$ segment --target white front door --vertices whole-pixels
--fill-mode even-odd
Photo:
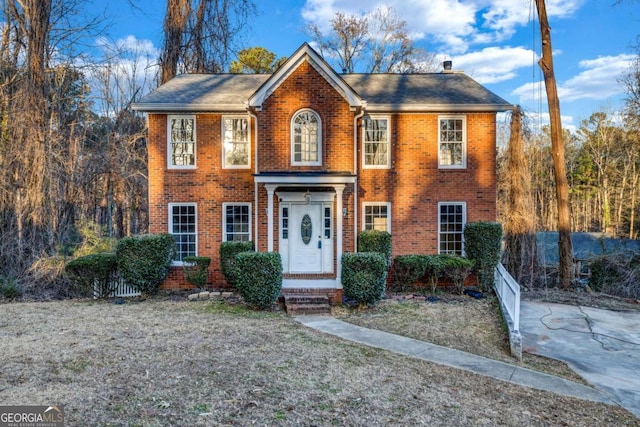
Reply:
[[[311,203],[309,204],[292,204],[290,208],[289,219],[289,246],[288,250],[289,266],[290,273],[323,273],[323,245],[325,242],[323,236],[323,203]]]

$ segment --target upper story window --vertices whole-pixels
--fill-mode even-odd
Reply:
[[[440,168],[466,168],[466,118],[463,116],[439,116],[439,148],[438,159]]]
[[[363,122],[363,168],[389,168],[390,164],[390,140],[389,117],[366,117]]]
[[[168,119],[168,168],[172,168],[179,169],[179,168],[188,169],[196,167],[196,143],[195,116],[169,116]]]
[[[223,140],[222,144],[223,148],[223,168],[250,168],[250,136],[249,121],[247,117],[223,117],[222,124],[222,128]]]
[[[293,165],[321,165],[321,123],[318,114],[311,110],[301,110],[292,117],[291,128],[292,140],[291,145],[292,158],[291,160]]]

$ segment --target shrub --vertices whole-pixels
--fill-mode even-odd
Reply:
[[[18,297],[20,293],[20,291],[15,279],[11,277],[0,275],[0,294],[6,299],[12,300]]]
[[[624,251],[615,253],[603,255],[592,259],[590,263],[590,271],[589,286],[595,291],[626,298],[640,299],[640,253],[636,253],[631,251]]]
[[[161,282],[167,277],[171,263],[175,253],[175,241],[174,236],[166,234],[148,235],[122,238],[118,243],[116,249],[117,264],[121,277],[129,284],[141,292],[151,294],[157,293]]]
[[[384,293],[387,274],[387,266],[384,256],[378,252],[361,252],[357,253],[344,253],[342,256],[342,279],[344,298],[354,300],[359,304],[375,304],[381,299]]]
[[[391,264],[391,235],[387,232],[372,230],[366,230],[358,233],[358,252],[377,252],[383,255],[387,268],[389,268]]]
[[[411,255],[399,255],[394,258],[392,266],[395,288],[400,292],[404,292],[415,282],[425,275],[426,255]]]
[[[427,255],[424,259],[424,274],[428,280],[430,284],[431,292],[435,293],[438,286],[439,279],[442,275],[445,267],[446,255]]]
[[[79,257],[68,262],[65,267],[65,271],[72,287],[74,287],[84,296],[89,296],[93,295],[100,298],[108,298],[118,285],[117,278],[117,262],[115,253],[98,253]]]
[[[203,289],[206,285],[211,257],[189,256],[183,258],[183,270],[186,281],[197,288]]]
[[[486,291],[492,288],[494,284],[494,271],[500,259],[501,252],[502,232],[502,228],[501,224],[492,222],[471,222],[466,224],[464,228],[465,250],[465,255],[475,263],[473,269],[476,274],[480,290]]]
[[[280,254],[275,252],[250,252],[244,251],[236,255],[235,268],[237,275],[236,288],[246,303],[258,309],[265,309],[269,308],[274,304],[281,293],[282,285],[282,266]]]
[[[252,242],[248,241],[230,241],[228,242],[223,242],[220,247],[219,251],[221,268],[222,273],[230,286],[235,286],[237,281],[237,273],[235,267],[236,259],[236,255],[243,252],[252,251]]]
[[[450,279],[451,279],[459,293],[462,295],[463,291],[464,281],[471,272],[474,264],[471,260],[460,256],[450,255],[439,255],[442,265],[444,275]]]

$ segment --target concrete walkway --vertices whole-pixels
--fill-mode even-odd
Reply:
[[[523,351],[552,358],[566,362],[574,371],[621,406],[640,418],[640,311],[622,312],[570,305],[525,301],[521,301],[520,326],[523,342]]]
[[[608,396],[599,390],[557,377],[468,353],[385,332],[356,326],[336,319],[330,316],[297,316],[295,319],[306,326],[347,340],[435,363],[476,373],[482,375],[519,385],[591,401],[615,404]]]

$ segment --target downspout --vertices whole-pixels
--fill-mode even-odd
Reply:
[[[255,156],[254,161],[254,174],[257,175],[258,173],[258,142],[257,144],[258,136],[258,119],[257,115],[253,114],[247,102],[246,101],[245,105],[247,112],[254,121],[254,144],[253,142]],[[259,213],[258,204],[258,184],[254,177],[254,247],[255,251],[258,251],[258,232],[259,224],[258,211]]]
[[[354,117],[354,136],[353,140],[354,145],[353,154],[354,152],[353,175],[355,176],[354,187],[354,214],[353,212],[354,220],[354,254],[357,250],[358,222],[358,165],[358,134],[359,136],[358,120],[364,116],[367,103],[366,101],[362,101],[360,113]]]

